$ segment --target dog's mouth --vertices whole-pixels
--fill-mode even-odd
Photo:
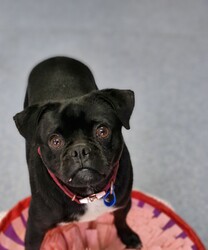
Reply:
[[[99,171],[95,169],[87,167],[83,167],[83,168],[78,169],[73,172],[69,178],[67,182],[67,184],[73,187],[73,186],[77,186],[79,184],[85,184],[83,185],[90,184],[96,184],[100,182],[101,180],[105,179],[107,175],[106,174]]]
[[[95,169],[90,167],[83,167],[75,170],[67,177],[63,178],[63,174],[62,176],[53,174],[50,170],[48,170],[50,175],[54,181],[64,193],[68,196],[74,201],[78,196],[82,197],[86,197],[93,194],[100,192],[103,190],[107,192],[111,186],[115,181],[116,175],[118,170],[119,164],[117,161],[114,165],[114,168],[110,175],[106,173],[99,171],[99,169]]]

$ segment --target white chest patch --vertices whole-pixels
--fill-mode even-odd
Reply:
[[[100,216],[104,214],[105,213],[109,213],[114,211],[120,208],[118,207],[108,207],[104,204],[102,198],[101,200],[97,200],[91,203],[86,204],[86,210],[84,214],[77,218],[77,221],[82,222],[87,222],[95,220]],[[62,222],[58,224],[58,225],[62,226],[70,224],[72,222]]]
[[[84,215],[83,215],[77,220],[83,222],[95,220],[96,219],[103,214],[109,212],[107,213],[114,211],[119,208],[112,207],[108,207],[104,205],[103,200],[97,200],[95,201],[87,204],[87,209]]]

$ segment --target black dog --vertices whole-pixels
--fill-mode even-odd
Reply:
[[[85,220],[92,220],[102,213],[113,210],[115,217],[115,223],[119,237],[128,248],[141,248],[141,242],[139,238],[129,227],[126,222],[126,217],[131,205],[132,174],[132,167],[129,154],[121,133],[122,126],[129,130],[129,121],[134,105],[134,93],[129,90],[108,89],[98,90],[91,72],[85,65],[78,61],[64,57],[56,57],[44,61],[37,65],[31,72],[25,99],[24,110],[14,117],[18,130],[26,140],[26,150],[32,196],[30,207],[25,241],[27,250],[39,250],[46,231],[60,223]]]

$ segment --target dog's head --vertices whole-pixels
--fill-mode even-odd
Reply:
[[[20,133],[24,136],[31,147],[40,147],[43,161],[46,167],[58,177],[61,182],[73,189],[86,188],[86,192],[91,189],[95,191],[105,185],[113,171],[114,165],[118,162],[122,152],[123,146],[123,139],[121,131],[122,125],[129,130],[129,121],[134,105],[134,93],[129,90],[106,89],[106,90],[95,91],[83,96],[57,103],[48,103],[40,105],[39,104],[30,106],[23,111],[17,114],[14,118],[15,122]]]

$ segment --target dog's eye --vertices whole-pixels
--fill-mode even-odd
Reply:
[[[109,137],[110,133],[110,129],[105,126],[101,126],[97,128],[96,131],[96,136],[102,139],[107,139]]]
[[[48,143],[49,145],[52,149],[59,149],[63,147],[64,145],[64,140],[61,135],[56,134],[52,134],[54,135],[50,136]]]

